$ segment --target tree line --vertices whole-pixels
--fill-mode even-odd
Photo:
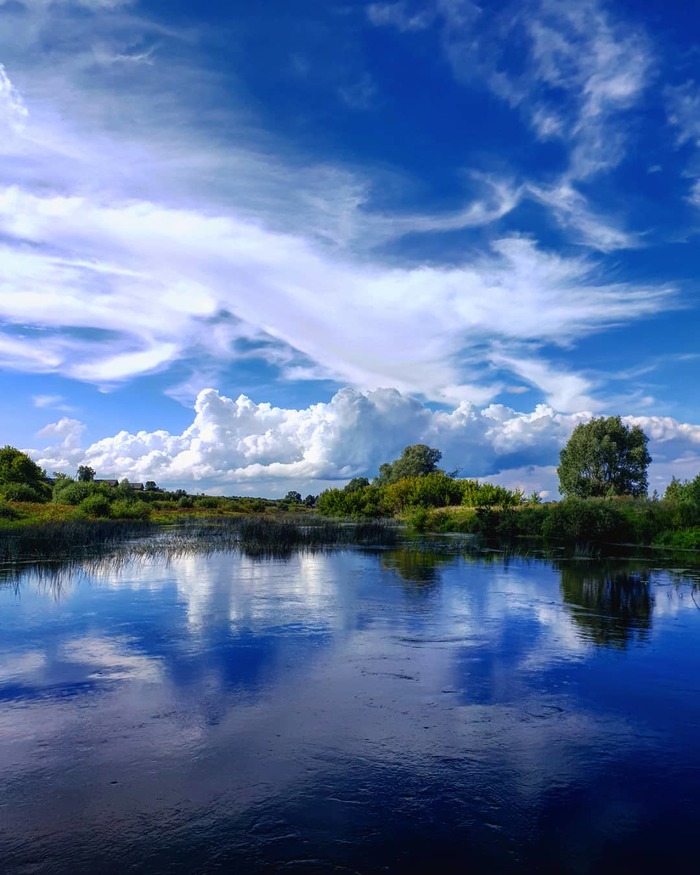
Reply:
[[[662,496],[648,497],[648,438],[641,428],[624,424],[620,417],[600,417],[578,425],[561,451],[558,472],[562,502],[542,504],[536,492],[527,497],[521,491],[458,476],[460,470],[447,472],[439,467],[443,453],[425,444],[408,445],[397,460],[381,464],[376,478],[355,477],[342,488],[327,489],[317,497],[292,491],[278,501],[240,497],[191,496],[183,490],[168,492],[150,481],[137,493],[126,480],[113,487],[95,479],[95,470],[82,464],[73,478],[61,473],[51,478],[24,453],[8,445],[0,450],[0,498],[5,500],[0,517],[11,518],[13,510],[6,502],[50,502],[77,507],[84,516],[146,519],[154,509],[207,510],[218,512],[260,512],[273,508],[285,510],[315,510],[326,516],[357,518],[399,516],[417,528],[470,531],[501,535],[534,535],[571,540],[631,540],[637,543],[666,543],[670,546],[700,546],[700,473],[692,482],[673,479]]]

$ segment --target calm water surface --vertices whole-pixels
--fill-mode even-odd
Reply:
[[[700,799],[700,600],[692,574],[643,563],[550,562],[395,551],[301,554],[287,560],[253,559],[237,554],[197,555],[66,572],[57,579],[28,570],[19,582],[0,584],[0,870],[10,873],[388,872],[519,873],[697,872]]]

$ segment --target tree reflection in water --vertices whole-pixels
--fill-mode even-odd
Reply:
[[[573,561],[555,563],[561,574],[561,590],[564,603],[585,638],[601,646],[625,649],[631,644],[649,641],[654,601],[651,594],[649,572],[645,570],[635,570],[605,563],[585,564]]]
[[[439,584],[441,568],[456,561],[455,553],[429,551],[424,549],[395,549],[380,554],[381,569],[396,571],[404,582],[419,585],[410,587],[416,590],[429,591]]]

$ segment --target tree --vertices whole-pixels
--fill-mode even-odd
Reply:
[[[286,495],[283,501],[289,504],[302,504],[302,497],[300,493],[296,491],[289,491]]]
[[[439,471],[437,464],[442,457],[442,453],[437,449],[431,448],[424,444],[409,445],[404,449],[400,458],[390,463],[385,463],[380,466],[378,477],[374,481],[374,485],[385,486],[396,482],[404,478],[422,476]]]
[[[19,500],[46,501],[50,494],[50,490],[46,480],[45,472],[26,454],[11,446],[7,445],[0,449],[0,491],[3,496],[12,500],[11,495],[25,495]]]
[[[651,459],[647,449],[648,437],[639,426],[630,427],[624,424],[619,416],[595,418],[576,427],[560,455],[560,464],[557,470],[560,482],[559,489],[563,495],[585,498],[628,495],[635,496],[647,495],[647,469]]]
[[[370,481],[365,477],[354,477],[345,485],[344,490],[347,493],[355,492],[361,490],[366,487],[370,485]]]
[[[85,465],[80,465],[77,470],[77,480],[80,482],[91,482],[94,480],[96,472],[92,467]]]

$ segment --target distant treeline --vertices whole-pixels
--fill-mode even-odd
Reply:
[[[663,497],[611,496],[607,498],[588,498],[568,497],[559,502],[543,504],[535,493],[528,498],[521,492],[472,480],[453,479],[442,473],[432,473],[427,475],[405,478],[386,486],[351,481],[344,489],[331,489],[319,494],[316,505],[318,511],[329,516],[366,517],[399,516],[416,529],[425,531],[474,533],[494,537],[539,537],[571,543],[621,543],[652,544],[677,548],[700,548],[700,475],[691,481],[672,480]]]
[[[297,506],[296,493],[292,494],[295,499],[278,501],[248,497],[231,497],[188,494],[183,488],[172,491],[159,488],[154,481],[147,481],[145,485],[129,483],[125,478],[120,482],[112,480],[96,480],[94,470],[86,466],[80,466],[75,477],[56,472],[51,478],[24,453],[10,446],[0,447],[0,520],[19,521],[58,520],[79,517],[98,519],[145,520],[168,512],[189,511],[215,513],[262,513],[273,508]],[[33,505],[47,505],[39,514],[30,510]],[[67,513],[60,513],[61,509],[69,509]],[[298,504],[303,504],[300,495]]]
[[[521,504],[524,500],[523,493],[476,480],[456,479],[438,470],[427,474],[407,477],[385,484],[378,482],[370,483],[364,478],[356,478],[341,489],[330,489],[319,494],[315,507],[319,513],[332,516],[358,516],[377,517],[401,514],[417,509],[442,508],[449,506],[462,505],[472,508],[485,507],[510,508]]]

